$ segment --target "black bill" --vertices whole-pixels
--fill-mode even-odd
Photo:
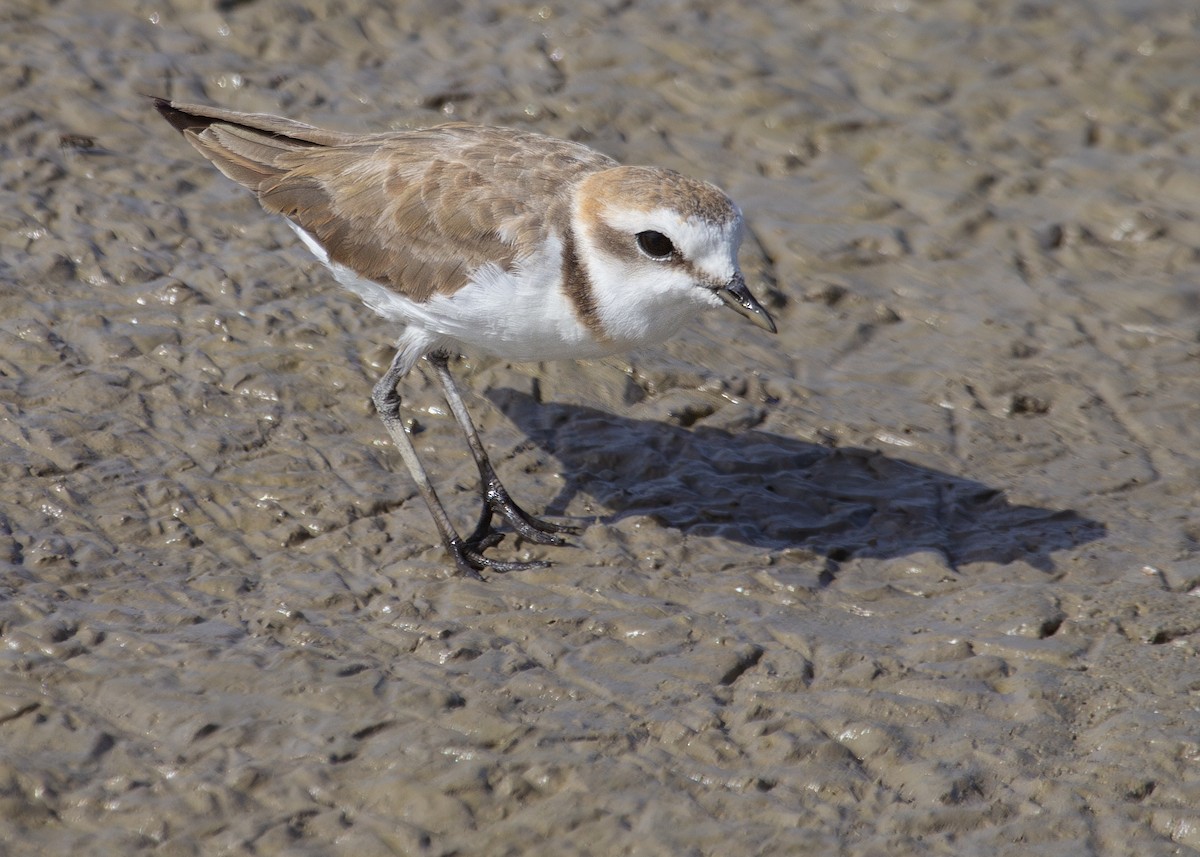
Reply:
[[[718,289],[716,293],[726,304],[758,326],[773,333],[777,333],[776,325],[767,310],[756,300],[747,287],[740,271],[728,284]]]

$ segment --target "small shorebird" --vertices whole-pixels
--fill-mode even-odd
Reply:
[[[472,351],[518,361],[598,357],[665,340],[702,309],[726,305],[773,333],[775,322],[747,289],[736,259],[744,224],[738,207],[719,188],[664,168],[625,166],[583,145],[512,129],[452,123],[421,130],[359,135],[325,130],[272,115],[251,114],[155,98],[159,113],[226,176],[255,193],[265,210],[281,215],[341,284],[400,329],[395,358],[371,394],[379,415],[429,508],[446,549],[461,574],[478,577],[480,570],[513,571],[548,563],[499,561],[483,554],[503,537],[491,527],[496,514],[528,541],[559,546],[574,528],[532,517],[512,500],[495,473],[448,368],[449,353]],[[483,509],[475,530],[464,539],[454,528],[402,424],[397,384],[422,357],[430,363],[480,470]]]

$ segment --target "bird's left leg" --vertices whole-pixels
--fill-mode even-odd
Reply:
[[[447,402],[464,433],[480,474],[483,506],[480,519],[474,531],[466,540],[467,544],[480,544],[492,534],[491,526],[493,514],[499,515],[522,537],[534,543],[562,546],[568,543],[557,533],[575,534],[579,530],[569,525],[541,520],[524,511],[511,497],[500,481],[488,457],[448,367],[448,354],[438,351],[426,355],[425,359],[433,366]]]

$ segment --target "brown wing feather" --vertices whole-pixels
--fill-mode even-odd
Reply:
[[[420,303],[436,293],[452,293],[466,283],[472,271],[489,262],[508,269],[518,260],[518,247],[533,247],[547,234],[547,224],[567,215],[568,187],[582,174],[615,165],[614,161],[583,146],[523,132],[458,123],[417,131],[361,136],[338,134],[276,117],[158,101],[158,110],[227,176],[255,192],[264,208],[289,218],[313,237],[335,261]]]
[[[248,146],[245,152],[228,130],[218,126],[199,133],[189,129],[184,132],[185,138],[218,168],[227,177],[249,189],[255,190],[263,180],[278,174],[271,157],[262,157],[261,147]]]

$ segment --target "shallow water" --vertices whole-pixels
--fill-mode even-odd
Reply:
[[[13,79],[0,100],[0,633],[0,839],[12,853],[507,854],[1200,854],[1197,475],[1200,20],[1184,3],[463,4],[366,2],[14,2],[0,13],[0,60]],[[144,93],[204,101],[358,131],[462,119],[516,125],[585,141],[627,162],[664,164],[723,185],[749,217],[743,267],[781,326],[772,338],[729,313],[713,313],[664,346],[604,362],[523,366],[467,358],[457,366],[504,481],[521,502],[588,525],[574,550],[502,544],[496,554],[553,559],[555,567],[476,582],[450,576],[428,516],[368,401],[394,335],[338,288],[285,229],[199,157],[153,113]],[[457,521],[474,516],[474,469],[430,380],[415,375],[405,389],[424,454]]]

